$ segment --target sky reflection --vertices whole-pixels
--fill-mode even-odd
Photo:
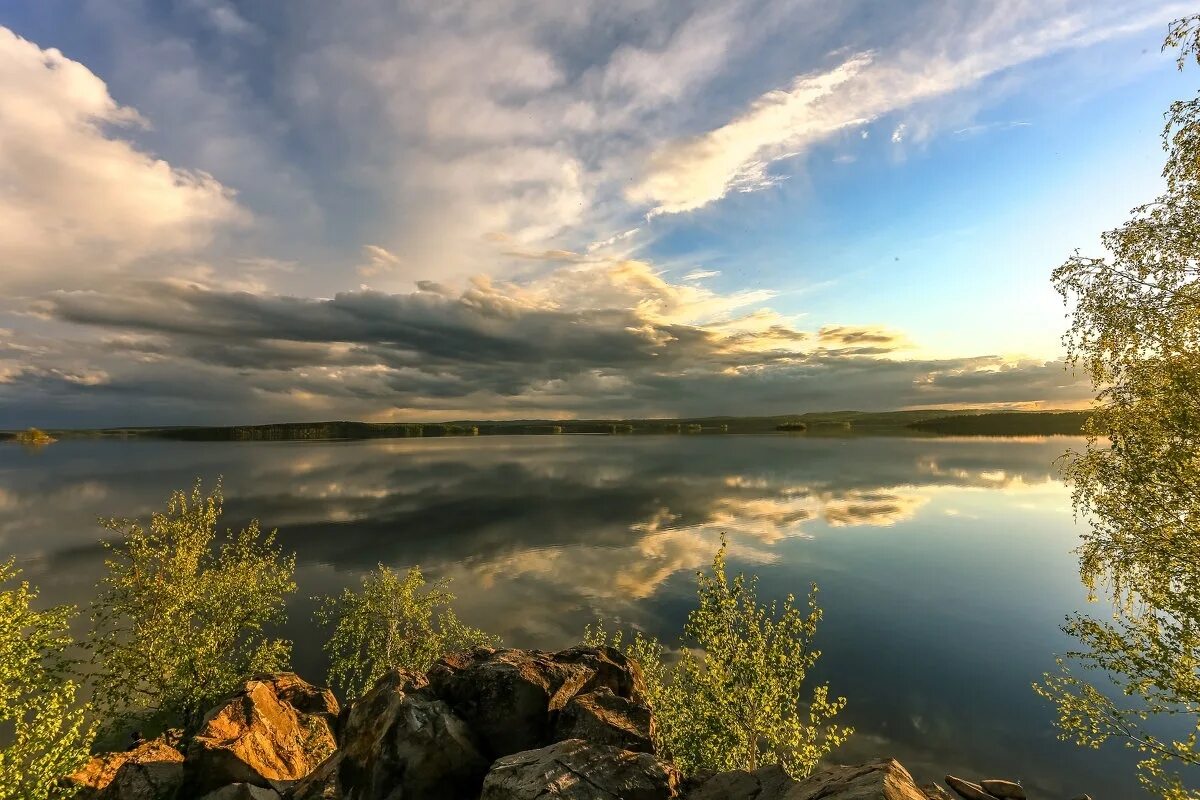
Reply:
[[[846,714],[861,733],[840,754],[847,759],[893,753],[929,779],[951,770],[1010,775],[1054,794],[1132,786],[1124,758],[1103,758],[1054,741],[1048,724],[1054,713],[1027,688],[1066,644],[1057,627],[1063,615],[1085,603],[1071,552],[1077,538],[1066,488],[1057,480],[1053,461],[1072,443],[1065,439],[1035,440],[686,436],[678,437],[530,437],[325,443],[62,442],[34,454],[14,447],[0,449],[0,552],[13,554],[49,601],[85,603],[102,566],[97,515],[143,516],[160,507],[170,489],[223,475],[230,526],[256,516],[298,555],[298,593],[287,632],[296,642],[296,666],[306,674],[322,674],[321,635],[309,622],[313,595],[339,590],[379,562],[400,568],[419,563],[430,575],[451,577],[463,617],[519,646],[558,647],[576,642],[585,624],[602,615],[670,638],[679,630],[693,595],[693,572],[708,564],[723,532],[730,540],[732,566],[760,574],[765,596],[803,595],[816,580],[826,614],[819,676],[852,700]]]

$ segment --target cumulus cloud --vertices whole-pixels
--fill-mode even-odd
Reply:
[[[53,48],[45,50],[4,28],[0,28],[0,139],[0,277],[8,289],[52,286],[70,277],[112,271],[146,256],[192,250],[208,242],[214,230],[246,216],[229,190],[209,174],[175,167],[137,148],[131,141],[114,136],[114,131],[135,129],[149,124],[133,109],[116,103],[101,78]]]

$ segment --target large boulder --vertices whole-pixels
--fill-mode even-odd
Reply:
[[[739,770],[715,774],[700,781],[693,781],[693,787],[686,794],[687,800],[928,800],[937,796],[928,794],[917,786],[908,771],[894,759],[881,759],[857,766],[829,766],[816,770],[812,775],[799,781],[793,780],[776,764],[750,772]]]
[[[779,765],[770,765],[753,771],[737,770],[713,774],[691,780],[691,788],[686,794],[687,800],[782,800],[797,782],[789,777]]]
[[[280,800],[281,796],[276,790],[245,783],[235,783],[220,788],[203,796],[200,800]]]
[[[1025,790],[1019,783],[1003,779],[984,779],[978,782],[984,791],[996,798],[1003,800],[1027,800],[1027,794]]]
[[[895,759],[880,759],[857,766],[832,766],[817,770],[788,791],[784,797],[788,800],[901,800],[927,800],[926,794],[917,786],[909,772]]]
[[[337,701],[329,690],[311,686],[291,672],[252,678],[236,693],[207,714],[188,746],[185,773],[186,795],[199,796],[230,784],[241,783],[283,791],[312,771],[337,748],[334,732],[338,711]]]
[[[340,750],[294,788],[293,800],[381,800],[401,797],[405,800],[476,798],[490,762],[480,754],[473,733],[448,705],[433,695],[424,676],[397,668],[384,675],[367,694],[352,703],[342,718]]]
[[[445,657],[427,673],[431,689],[453,709],[478,735],[484,754],[492,759],[517,752],[543,747],[554,740],[554,726],[559,713],[577,695],[608,687],[614,695],[640,704],[644,703],[645,687],[639,668],[615,648],[577,647],[555,653],[539,651],[482,648]]]
[[[65,778],[68,784],[76,787],[75,800],[169,800],[174,797],[183,779],[184,755],[161,738],[144,742],[128,751],[111,753],[94,756],[75,773]]]
[[[605,744],[636,752],[654,753],[653,737],[655,725],[650,708],[616,694],[606,686],[591,692],[574,696],[562,710],[555,725],[554,738],[560,740],[577,738],[586,740],[594,744]]]
[[[980,785],[952,775],[947,775],[944,780],[947,785],[957,794],[965,800],[997,800],[992,795],[984,790]]]
[[[487,774],[479,800],[663,800],[678,797],[680,774],[671,766],[646,753],[637,753],[605,745],[596,745],[577,739],[570,739],[536,750],[521,752],[498,759]]]

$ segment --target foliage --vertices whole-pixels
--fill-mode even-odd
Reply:
[[[5,745],[0,751],[0,800],[46,800],[70,795],[57,780],[75,770],[86,758],[93,730],[85,721],[85,709],[76,704],[77,684],[69,678],[72,662],[65,654],[72,641],[66,629],[75,609],[63,605],[39,612],[32,607],[38,595],[25,581],[11,585],[19,575],[11,560],[0,564],[0,727]]]
[[[56,439],[40,429],[34,428],[30,428],[17,434],[15,438],[18,443],[29,446],[37,447],[53,443]]]
[[[820,758],[849,738],[850,728],[827,723],[845,707],[845,698],[830,699],[827,684],[815,688],[807,705],[800,701],[805,678],[821,654],[811,646],[821,615],[813,585],[805,613],[790,594],[783,603],[760,604],[757,599],[757,578],[739,574],[730,581],[725,568],[725,541],[714,558],[711,575],[698,573],[697,606],[689,615],[684,631],[685,642],[678,659],[668,665],[663,645],[638,633],[624,651],[641,664],[646,678],[648,699],[659,723],[656,745],[687,773],[710,770],[752,769],[777,762],[794,778],[810,775]],[[584,632],[587,643],[621,645],[620,634],[611,636],[599,625]]]
[[[331,660],[328,681],[347,697],[359,696],[390,668],[399,667],[420,672],[426,671],[443,655],[480,645],[500,646],[499,638],[464,624],[454,612],[447,580],[438,581],[429,588],[419,567],[414,566],[403,575],[381,564],[363,577],[360,590],[345,589],[340,595],[318,598],[321,604],[315,614],[319,622],[334,629],[324,647]]]
[[[1087,426],[1088,444],[1084,452],[1068,454],[1064,473],[1072,485],[1076,510],[1091,523],[1080,551],[1082,576],[1092,590],[1103,587],[1113,593],[1114,611],[1110,621],[1076,615],[1064,628],[1085,646],[1059,660],[1061,670],[1035,689],[1059,703],[1061,735],[1093,748],[1114,737],[1143,753],[1140,776],[1145,787],[1167,798],[1199,798],[1200,793],[1185,788],[1178,769],[1200,766],[1200,491],[1200,97],[1171,105],[1164,130],[1166,193],[1132,212],[1131,220],[1102,236],[1109,258],[1072,257],[1054,272],[1054,282],[1066,301],[1075,303],[1071,328],[1065,338],[1071,361],[1087,370],[1098,392],[1095,410]],[[1200,59],[1200,18],[1199,14],[1173,23],[1166,46],[1181,46],[1180,68],[1191,58]],[[1147,729],[1150,719],[1183,715],[1194,732],[1180,739],[1160,739]],[[1117,683],[1127,699],[1117,703],[1071,669],[1077,665],[1084,672],[1101,673]]]
[[[198,480],[190,494],[176,490],[168,500],[165,513],[153,513],[148,529],[134,520],[101,520],[101,524],[119,538],[105,543],[110,553],[93,610],[94,627],[90,642],[95,664],[95,700],[111,727],[137,719],[140,725],[153,730],[178,725],[190,734],[210,706],[253,674],[286,668],[290,654],[290,642],[270,637],[265,628],[285,620],[284,599],[294,591],[295,556],[284,557],[275,545],[275,532],[263,535],[256,520],[236,534],[229,529],[222,540],[216,537],[223,504],[220,482],[206,497]]]

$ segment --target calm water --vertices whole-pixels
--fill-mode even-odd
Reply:
[[[1131,755],[1116,747],[1089,753],[1053,739],[1053,710],[1028,688],[1069,643],[1057,628],[1065,614],[1086,604],[1071,552],[1079,532],[1052,462],[1073,442],[1064,438],[1011,440],[866,438],[827,439],[778,436],[632,437],[546,436],[324,443],[61,442],[38,452],[0,446],[0,558],[13,553],[48,601],[86,603],[102,565],[97,515],[149,515],[176,488],[223,474],[231,526],[256,516],[298,554],[300,595],[290,613],[297,669],[317,681],[322,676],[321,632],[308,624],[312,595],[336,591],[379,562],[401,568],[418,563],[432,575],[451,577],[464,619],[502,635],[509,645],[557,648],[577,641],[584,625],[601,613],[670,637],[679,630],[693,596],[693,572],[709,563],[722,531],[730,536],[732,565],[759,573],[764,595],[804,594],[810,581],[819,582],[824,615],[820,677],[851,701],[843,716],[859,733],[836,757],[846,761],[895,754],[923,781],[946,773],[1017,778],[1051,796],[1135,797]]]

